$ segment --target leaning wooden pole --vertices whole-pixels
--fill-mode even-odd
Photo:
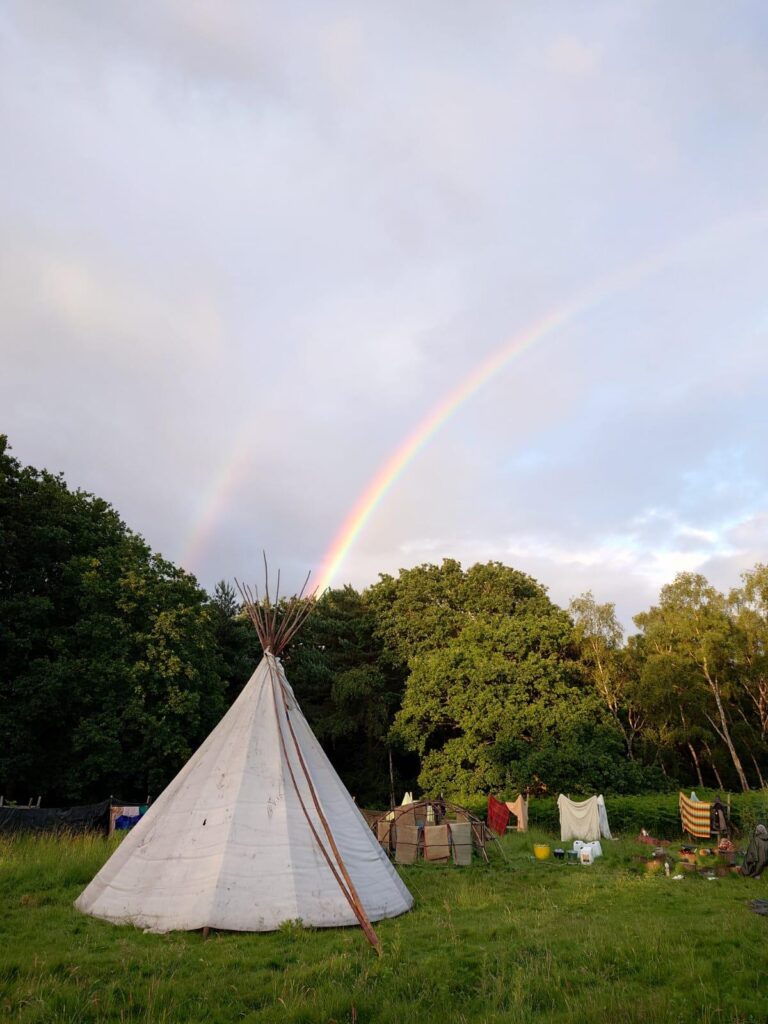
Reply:
[[[327,837],[337,863],[352,896],[359,910],[363,930],[371,943],[379,954],[381,953],[380,942],[364,909],[337,845],[332,831],[319,802],[316,791],[299,746],[288,711],[287,705],[285,709],[287,723],[292,737],[295,749],[317,813]]]
[[[342,892],[354,913],[367,939],[380,956],[382,951],[380,941],[364,909],[333,836],[330,826],[320,806],[314,785],[300,750],[290,718],[285,693],[279,678],[275,679],[274,670],[270,659],[268,661],[273,687],[273,697],[281,745],[289,772],[300,806],[314,838]],[[334,856],[335,864],[320,837],[308,811],[292,766],[283,732],[277,700],[277,690],[279,686],[281,694],[284,714],[310,795]]]

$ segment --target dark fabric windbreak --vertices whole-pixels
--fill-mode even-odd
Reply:
[[[0,807],[0,833],[43,832],[49,831],[100,832],[106,835],[109,829],[110,801],[106,800],[98,804],[66,808],[36,808]]]

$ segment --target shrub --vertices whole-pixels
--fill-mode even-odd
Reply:
[[[606,803],[611,830],[614,835],[635,835],[644,827],[653,837],[675,840],[681,839],[683,835],[680,819],[677,792],[631,796],[606,796]],[[759,822],[768,824],[768,789],[742,794],[730,794],[731,824],[737,835],[745,838]],[[556,796],[550,797],[534,797],[529,800],[529,826],[551,833],[559,833],[559,816]],[[451,798],[484,820],[487,808],[487,796],[473,794]],[[727,804],[729,795],[713,791],[696,789],[697,795],[704,800],[712,800],[718,796]],[[589,795],[572,792],[568,796],[576,800],[584,799]],[[499,795],[499,799],[516,797],[515,793]]]

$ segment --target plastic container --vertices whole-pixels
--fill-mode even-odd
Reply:
[[[585,844],[579,852],[579,862],[583,865],[591,865],[594,859],[591,844]]]
[[[590,863],[602,855],[602,848],[599,841],[587,842],[579,840],[575,840],[573,844],[573,851],[579,858],[583,850],[588,849],[591,851],[592,860],[588,863]]]
[[[534,844],[533,849],[535,858],[539,860],[545,860],[550,857],[551,849],[549,845],[543,844]]]

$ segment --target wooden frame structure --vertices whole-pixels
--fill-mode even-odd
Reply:
[[[397,823],[421,825],[463,823],[471,823],[472,844],[485,862],[489,863],[487,848],[489,840],[495,842],[505,860],[507,859],[497,838],[484,822],[460,805],[439,798],[418,800],[374,815],[365,815],[370,827],[382,846],[391,857],[395,853],[397,842]],[[423,829],[419,844],[419,852],[423,852]]]

